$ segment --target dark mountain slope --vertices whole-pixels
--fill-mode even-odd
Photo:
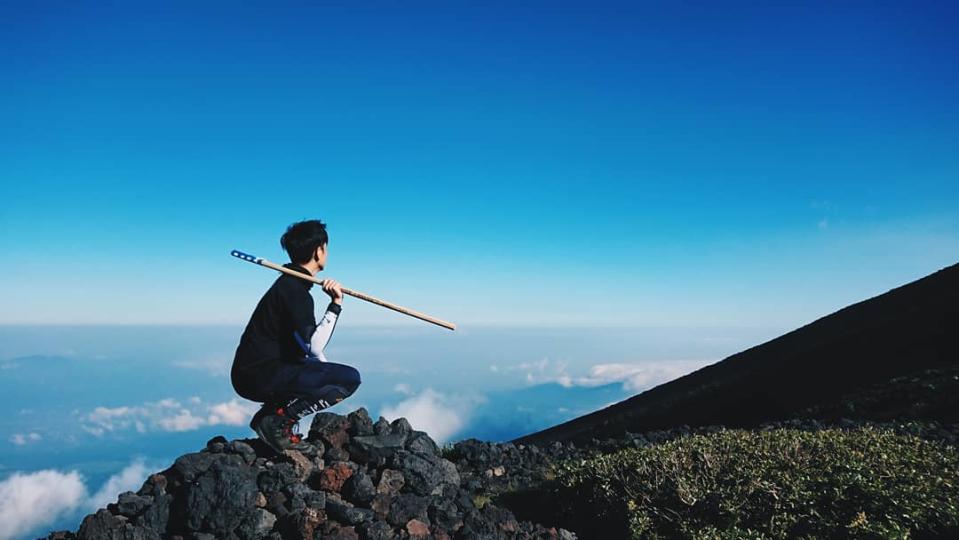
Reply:
[[[683,425],[722,424],[731,427],[752,427],[762,422],[790,417],[802,409],[837,400],[843,395],[889,379],[929,368],[945,368],[959,363],[959,268],[957,264],[868,300],[847,307],[791,332],[606,408],[541,431],[515,439],[514,443],[547,443],[553,441],[585,442],[593,438],[616,437],[627,431],[644,431]]]

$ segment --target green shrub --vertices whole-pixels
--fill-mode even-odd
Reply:
[[[959,454],[954,447],[868,427],[857,430],[804,431],[783,429],[764,431],[728,430],[708,435],[695,435],[644,448],[629,449],[584,460],[557,463],[557,480],[549,495],[557,512],[579,531],[590,529],[599,537],[668,538],[782,538],[909,537],[916,534],[950,536],[959,533]]]
[[[461,456],[459,452],[456,449],[454,443],[448,442],[441,445],[439,449],[441,457],[450,461],[457,461]]]

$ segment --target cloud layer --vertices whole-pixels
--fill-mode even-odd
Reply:
[[[54,521],[63,515],[78,508],[87,494],[87,490],[79,472],[73,471],[64,473],[54,470],[42,470],[37,472],[27,473],[16,472],[0,484],[0,540],[4,540],[21,537],[35,528]]]
[[[599,364],[592,366],[588,374],[580,377],[572,377],[568,375],[562,375],[557,378],[557,382],[565,387],[578,386],[597,386],[622,381],[624,390],[635,392],[640,392],[689,373],[712,363],[712,360],[683,360],[679,361],[658,362],[637,364],[621,363]]]
[[[115,501],[121,492],[138,490],[152,471],[162,468],[163,459],[148,463],[144,457],[137,457],[119,472],[113,475],[92,496],[82,474],[75,470],[65,472],[51,469],[27,473],[16,472],[0,483],[0,540],[19,538],[43,526],[52,524],[62,517],[67,517],[74,512],[85,514],[93,512]]]
[[[144,458],[138,457],[118,473],[111,476],[96,493],[89,498],[86,503],[86,511],[92,513],[108,504],[116,501],[119,494],[126,491],[138,491],[146,479],[154,471],[166,468],[160,461],[148,465]]]
[[[650,361],[639,363],[605,363],[593,365],[587,375],[577,376],[568,373],[566,362],[552,362],[548,358],[535,362],[527,362],[505,367],[489,366],[493,372],[509,372],[516,371],[525,372],[525,381],[530,384],[557,383],[567,388],[577,386],[591,387],[620,382],[625,390],[637,393],[682,376],[714,362],[716,360],[684,360]]]
[[[418,394],[412,394],[408,385],[397,385],[397,391],[411,396],[394,405],[382,408],[381,415],[391,421],[400,417],[405,417],[415,429],[427,432],[438,443],[442,444],[466,426],[477,405],[486,401],[483,396],[476,394],[466,394],[454,395],[446,394],[427,388]]]
[[[35,432],[31,432],[27,433],[16,433],[12,434],[9,440],[13,443],[20,446],[39,441],[42,438],[40,434]]]
[[[222,425],[243,425],[255,412],[258,407],[255,403],[241,401],[236,398],[226,402],[205,405],[199,397],[193,396],[185,405],[174,399],[168,398],[155,402],[146,402],[142,405],[113,407],[98,407],[80,417],[80,425],[86,431],[96,436],[101,436],[108,432],[134,429],[138,432],[157,431],[175,432],[195,430],[203,426]]]

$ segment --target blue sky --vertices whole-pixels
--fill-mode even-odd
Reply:
[[[327,221],[332,241],[327,275],[344,285],[464,325],[776,325],[792,327],[956,262],[959,234],[956,8],[943,4],[767,6],[744,3],[577,4],[549,3],[322,4],[138,3],[98,5],[65,2],[6,4],[2,9],[0,73],[0,209],[0,293],[6,300],[0,323],[180,323],[242,323],[274,275],[228,257],[235,248],[284,263],[278,239],[288,223],[309,217]],[[348,297],[343,323],[405,325],[425,324]]]
[[[234,395],[227,373],[243,324],[276,273],[229,257],[232,248],[286,263],[278,238],[291,222],[318,217],[328,224],[331,240],[326,276],[351,288],[454,322],[454,333],[347,296],[327,357],[359,368],[365,382],[338,412],[366,406],[374,416],[404,417],[442,442],[471,436],[501,441],[590,412],[956,262],[959,251],[959,80],[956,6],[950,3],[809,3],[792,7],[743,2],[579,3],[548,2],[326,3],[21,3],[0,5],[0,396],[0,539],[41,535],[53,527],[76,529],[81,518],[213,436],[251,437],[246,423],[257,405]]]

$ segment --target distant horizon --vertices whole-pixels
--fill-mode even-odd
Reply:
[[[559,329],[580,328],[601,329],[608,328],[612,329],[683,328],[695,329],[700,328],[772,328],[776,325],[744,324],[729,325],[715,324],[691,324],[687,325],[665,324],[627,324],[619,325],[607,324],[571,323],[538,325],[530,323],[474,323],[467,325],[458,325],[456,330],[444,330],[448,332],[455,332],[472,328],[522,329],[526,328],[537,329]],[[45,326],[57,326],[80,327],[102,326],[161,327],[165,326],[178,327],[209,326],[214,327],[228,327],[243,326],[247,322],[239,323],[114,323],[50,323],[46,322],[38,323],[25,322],[21,323],[0,323],[0,327]],[[383,328],[393,329],[397,328],[410,329],[416,328],[420,325],[402,324],[378,324],[361,323],[350,325],[355,328]]]
[[[606,328],[623,330],[632,329],[666,328],[673,329],[737,328],[741,329],[786,328],[782,325],[750,323],[721,324],[717,323],[701,323],[671,324],[663,323],[595,322],[588,320],[577,322],[555,322],[537,323],[528,321],[522,322],[495,322],[487,321],[467,323],[457,323],[456,330],[451,330],[401,314],[393,314],[398,316],[394,322],[370,322],[362,321],[348,324],[355,328],[410,329],[435,326],[436,330],[443,332],[461,332],[470,328],[523,329],[568,329],[577,328],[602,329]],[[58,326],[63,327],[95,327],[106,326],[129,327],[197,327],[229,327],[244,326],[248,323],[248,319],[229,322],[200,321],[196,322],[121,322],[115,321],[89,322],[26,321],[6,322],[0,321],[0,327]],[[799,322],[794,325],[797,328],[840,310],[850,305],[865,301],[958,264],[958,261],[942,266],[916,278],[896,285],[815,316],[806,322]],[[347,296],[345,300],[345,308],[366,302],[359,299],[351,299]],[[317,305],[317,313],[321,312],[325,304]]]

